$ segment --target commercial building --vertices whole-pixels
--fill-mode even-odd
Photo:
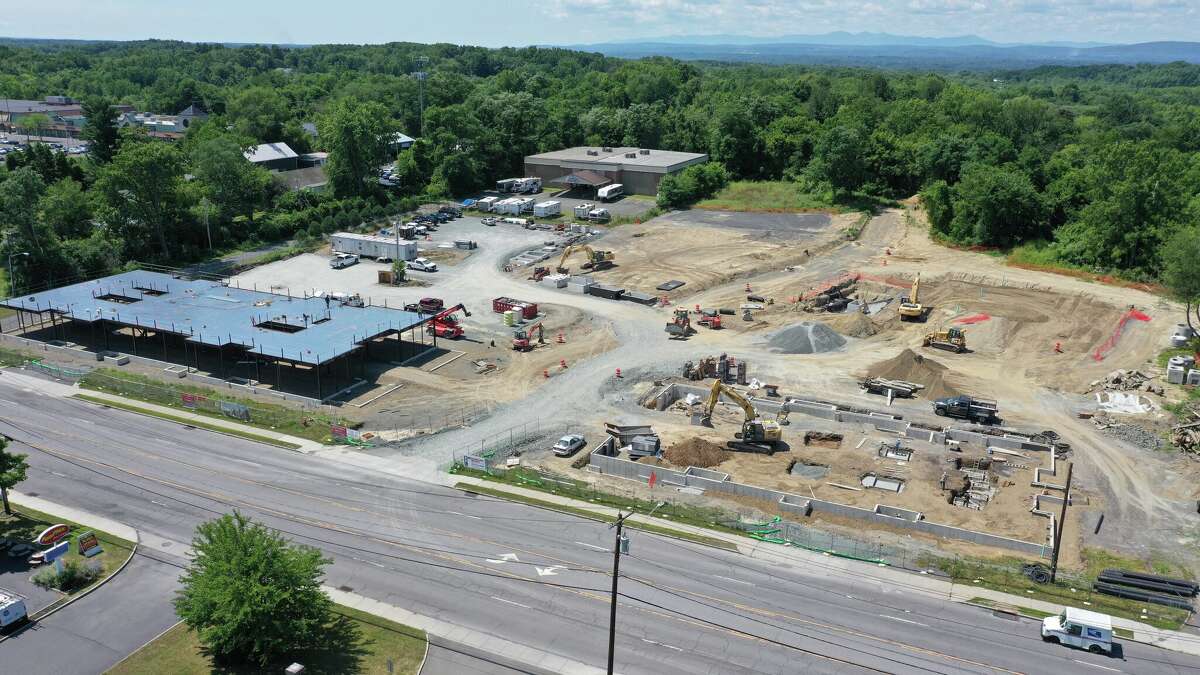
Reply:
[[[655,195],[663,176],[676,173],[691,165],[709,161],[706,154],[627,147],[592,147],[584,146],[526,156],[524,163],[526,176],[542,178],[548,184],[564,188],[579,188],[593,192],[607,185],[621,183],[628,194]]]
[[[185,278],[157,272],[134,271],[0,301],[0,306],[16,311],[19,336],[58,345],[71,344],[97,352],[99,358],[119,352],[130,356],[178,365],[180,371],[210,373],[222,379],[236,378],[260,386],[320,399],[327,399],[365,373],[367,360],[400,361],[429,349],[424,325],[428,316],[329,296],[294,295],[289,289],[262,290],[232,287],[224,282]]]

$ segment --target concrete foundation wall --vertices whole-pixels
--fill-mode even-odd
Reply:
[[[612,452],[611,444],[604,444],[590,455],[590,468],[592,472],[642,482],[647,481],[651,473],[655,473],[658,481],[669,484],[690,487],[718,493],[737,495],[761,500],[775,504],[782,511],[808,517],[810,511],[884,524],[947,538],[1016,551],[1027,555],[1048,556],[1052,550],[1051,546],[931,522],[918,518],[919,513],[878,504],[874,510],[799,496],[788,493],[729,481],[727,474],[690,467],[684,472],[642,464],[606,454]],[[724,480],[716,479],[724,475]]]

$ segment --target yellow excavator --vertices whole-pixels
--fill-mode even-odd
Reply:
[[[919,303],[919,297],[920,275],[918,272],[913,283],[909,297],[902,299],[898,310],[901,321],[920,321],[924,319],[927,313],[928,309]]]
[[[782,412],[777,419],[763,419],[748,399],[732,388],[717,379],[712,386],[709,397],[700,416],[699,423],[705,426],[711,426],[711,416],[722,394],[726,396],[742,408],[745,414],[741,431],[735,434],[735,440],[727,443],[729,449],[771,454],[780,447],[782,435],[781,420],[786,418],[786,412]]]
[[[573,245],[565,248],[558,264],[557,268],[557,272],[561,274],[565,274],[569,272],[565,265],[567,260],[576,253],[583,252],[587,254],[589,260],[581,266],[585,269],[601,270],[612,266],[614,258],[613,251],[603,251],[595,250],[587,245]]]

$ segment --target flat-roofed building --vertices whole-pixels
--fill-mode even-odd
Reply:
[[[655,195],[663,176],[676,173],[691,165],[708,161],[708,154],[628,147],[607,147],[581,146],[527,156],[524,161],[526,176],[541,178],[546,183],[560,187],[589,189],[593,191],[610,184],[621,183],[628,194]]]

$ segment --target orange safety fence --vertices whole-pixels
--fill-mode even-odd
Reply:
[[[1131,319],[1146,322],[1150,321],[1151,317],[1135,309],[1130,309],[1119,321],[1112,335],[1101,345],[1097,347],[1092,356],[1095,361],[1102,361],[1107,355],[1116,345],[1126,325]]]

